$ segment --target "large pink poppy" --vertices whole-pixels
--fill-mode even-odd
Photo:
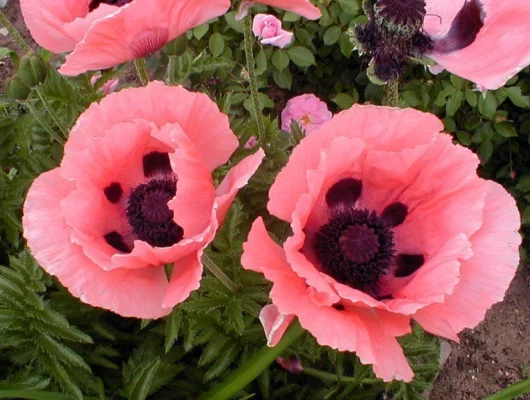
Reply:
[[[108,95],[98,104],[91,105],[79,118],[68,139],[60,166],[39,176],[30,188],[24,207],[23,226],[28,245],[39,264],[85,303],[111,310],[123,316],[146,318],[157,318],[169,313],[174,305],[183,301],[199,286],[202,273],[201,257],[204,249],[212,240],[239,188],[245,185],[261,163],[264,153],[260,150],[234,166],[218,187],[214,186],[211,171],[227,161],[239,144],[229,126],[228,119],[205,94],[192,93],[181,87],[169,87],[160,82],[152,82],[147,87],[124,90]],[[166,264],[173,264],[171,276],[168,281],[165,268]]]
[[[291,223],[293,233],[281,247],[269,235],[262,219],[255,220],[245,246],[241,264],[247,269],[263,273],[274,284],[270,294],[273,304],[263,309],[261,317],[270,345],[276,344],[295,315],[319,343],[343,351],[356,352],[362,362],[372,364],[376,375],[387,381],[394,379],[411,381],[413,373],[395,337],[411,332],[411,317],[431,333],[455,340],[462,329],[475,327],[494,303],[501,301],[516,271],[519,259],[518,253],[520,220],[515,201],[499,184],[479,178],[475,173],[480,160],[470,150],[453,144],[449,135],[439,133],[444,126],[435,116],[410,109],[398,109],[370,106],[356,106],[335,116],[319,130],[306,137],[294,151],[287,165],[279,174],[270,191],[268,209],[275,216]]]
[[[496,89],[502,86],[513,76],[530,64],[530,23],[530,2],[526,0],[501,1],[497,0],[426,0],[426,15],[423,28],[435,42],[434,50],[427,55],[438,63],[439,67],[477,83],[481,89]]]
[[[105,69],[130,60],[144,56],[159,49],[166,43],[194,27],[225,13],[230,6],[230,0],[151,0],[147,2],[140,0],[21,0],[21,7],[25,22],[36,42],[43,47],[56,53],[73,51],[67,58],[65,63],[59,71],[66,75],[75,75],[91,70]]]

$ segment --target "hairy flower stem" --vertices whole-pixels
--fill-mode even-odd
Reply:
[[[202,261],[204,266],[222,283],[229,289],[233,292],[237,292],[239,289],[238,285],[233,282],[215,263],[205,252],[202,257]]]
[[[143,86],[147,86],[149,82],[149,78],[144,58],[138,58],[134,60],[134,64],[137,72],[137,74]]]
[[[257,377],[286,349],[302,335],[305,331],[296,319],[292,323],[278,344],[273,347],[264,346],[251,358],[228,376],[226,380],[222,382],[200,398],[200,400],[223,400],[232,398],[237,393],[244,388]]]
[[[254,111],[254,116],[257,124],[258,134],[258,141],[263,147],[265,144],[265,128],[261,112],[261,104],[260,104],[256,73],[254,56],[253,51],[253,42],[254,42],[252,30],[252,17],[250,11],[244,20],[244,40],[246,61],[249,78],[249,83],[253,105]]]
[[[35,90],[37,92],[38,96],[47,112],[61,132],[63,136],[63,137],[67,138],[68,129],[63,123],[59,116],[56,113],[51,106],[46,97],[42,92],[39,87],[36,87]]]
[[[45,121],[30,101],[28,101],[24,103],[25,105],[36,120],[50,136],[60,144],[63,145],[65,144],[65,140],[54,131],[52,127]]]
[[[23,51],[25,53],[30,52],[32,49],[19,33],[16,29],[11,23],[5,14],[0,10],[0,21],[5,27],[8,31],[12,38],[13,38]]]
[[[396,79],[387,83],[385,87],[385,95],[384,99],[385,105],[393,107],[398,107],[399,105],[399,81],[400,80]]]

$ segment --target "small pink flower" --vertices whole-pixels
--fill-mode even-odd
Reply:
[[[427,55],[439,64],[438,72],[442,68],[476,83],[483,89],[496,89],[502,86],[513,76],[530,64],[530,23],[530,3],[526,0],[512,0],[508,1],[490,0],[426,0],[426,14],[423,29],[435,42],[434,50]]]
[[[85,303],[113,311],[123,316],[143,318],[158,318],[168,314],[176,304],[184,301],[192,291],[199,288],[202,274],[201,258],[205,248],[213,239],[239,189],[245,185],[261,163],[264,153],[259,150],[232,168],[220,185],[216,188],[211,174],[214,169],[225,163],[238,146],[238,140],[230,129],[228,119],[206,95],[189,92],[181,87],[169,87],[160,82],[153,82],[144,88],[127,89],[108,95],[98,104],[94,103],[80,116],[69,136],[60,166],[39,176],[32,184],[24,205],[23,226],[28,245],[39,264]],[[173,264],[170,280],[166,275],[165,264]]]
[[[253,31],[256,36],[261,38],[261,44],[270,44],[282,48],[291,43],[293,37],[293,33],[283,30],[281,26],[281,21],[277,18],[271,15],[263,14],[258,14],[254,17],[253,24]]]
[[[308,134],[321,128],[322,124],[332,118],[332,114],[325,103],[313,94],[304,94],[290,99],[281,114],[282,129],[291,133],[291,123],[293,119],[297,122],[300,127]]]
[[[258,141],[256,137],[254,136],[252,136],[246,143],[243,148],[250,149],[254,147],[258,144]]]
[[[321,13],[318,7],[313,6],[309,0],[243,0],[240,5],[236,18],[241,19],[247,15],[249,9],[255,4],[262,4],[286,10],[312,20],[317,19],[321,17]]]
[[[277,344],[294,316],[322,344],[341,351],[356,352],[363,364],[373,364],[375,374],[386,381],[394,379],[410,381],[414,375],[396,338],[411,332],[411,318],[432,334],[455,340],[461,331],[478,325],[493,304],[502,300],[519,264],[520,216],[514,200],[501,185],[477,177],[478,157],[466,148],[453,144],[451,136],[439,133],[443,128],[441,121],[433,115],[414,110],[355,105],[350,109],[337,114],[315,134],[306,136],[294,150],[285,168],[280,172],[270,190],[268,208],[271,214],[290,223],[293,233],[281,247],[270,236],[261,217],[253,223],[241,260],[243,267],[263,274],[274,284],[270,293],[272,304],[263,308],[260,315],[269,345]]]
[[[105,82],[97,91],[105,95],[109,94],[116,91],[119,85],[119,80],[120,79],[116,78],[115,79],[111,79]],[[95,85],[97,81],[101,78],[101,74],[100,73],[96,73],[91,77],[90,81],[93,86]]]
[[[136,58],[143,57],[156,50],[188,30],[209,20],[225,13],[230,6],[230,0],[203,0],[198,3],[196,0],[152,0],[147,2],[136,0],[21,0],[21,8],[25,22],[36,42],[43,47],[56,53],[74,51],[66,57],[66,62],[59,71],[65,75],[76,75],[91,70],[105,69]]]

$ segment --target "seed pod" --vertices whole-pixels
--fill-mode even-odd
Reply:
[[[377,0],[373,9],[375,23],[381,35],[387,40],[392,43],[398,43],[402,41],[411,39],[421,28],[426,12],[424,0]]]
[[[16,76],[7,79],[5,84],[6,90],[10,97],[17,100],[26,100],[30,93],[31,89],[26,83]]]
[[[26,55],[22,57],[20,61],[18,70],[16,75],[26,83],[29,87],[33,87],[43,82],[46,78],[47,72],[45,64],[39,56],[33,53]]]

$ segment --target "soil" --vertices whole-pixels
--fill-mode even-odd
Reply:
[[[434,385],[430,400],[479,400],[523,379],[530,377],[530,348],[528,339],[530,335],[530,265],[521,268],[513,281],[504,301],[494,306],[488,313],[485,321],[473,330],[467,331],[460,335],[461,339],[461,344],[452,344],[452,350],[448,360],[444,365]],[[530,394],[519,399],[530,400]]]
[[[474,330],[463,332],[460,344],[451,344],[452,351],[435,382],[430,396],[430,400],[479,400],[523,379],[530,376],[530,292],[530,265],[521,268],[511,285],[504,302],[496,305],[488,312],[486,320]],[[18,0],[8,0],[8,5],[2,10],[30,45],[36,46],[25,26],[21,14]],[[0,65],[0,80],[2,88],[4,79],[12,73],[12,66],[6,59],[6,65]],[[10,47],[19,51],[18,46],[11,41],[9,36],[0,35],[0,47]],[[530,400],[530,394],[520,399]],[[132,75],[129,80],[135,80]]]

